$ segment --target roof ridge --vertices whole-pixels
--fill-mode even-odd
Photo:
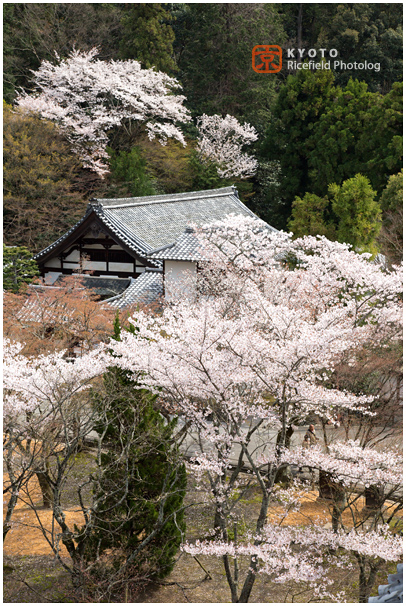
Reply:
[[[122,208],[124,207],[143,206],[154,204],[171,203],[182,201],[199,199],[204,198],[215,198],[232,195],[239,200],[236,189],[233,185],[229,187],[210,190],[204,190],[201,192],[190,192],[191,195],[187,195],[189,192],[182,193],[152,196],[116,199],[112,198],[101,199],[97,199],[89,203],[93,206],[101,206],[105,209]],[[103,201],[116,201],[123,200],[123,203],[107,205],[103,205]],[[124,202],[124,200],[144,200],[139,202]],[[148,198],[154,198],[149,200]]]

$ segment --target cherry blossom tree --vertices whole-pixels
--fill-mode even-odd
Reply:
[[[3,541],[12,527],[12,516],[18,499],[24,499],[28,505],[34,505],[27,485],[30,479],[36,475],[41,492],[44,507],[60,507],[60,490],[50,479],[50,460],[59,461],[63,442],[70,459],[76,453],[92,426],[93,418],[92,411],[81,402],[80,394],[101,371],[105,366],[95,350],[74,361],[65,359],[64,351],[31,358],[21,354],[25,344],[5,340],[4,347],[3,381],[4,385],[3,416],[3,451],[7,475],[4,484],[4,494],[8,497],[6,515],[3,524]]]
[[[39,69],[32,74],[36,92],[30,95],[23,93],[18,97],[18,105],[28,111],[37,112],[44,118],[56,122],[70,141],[73,151],[80,157],[84,167],[89,168],[101,176],[108,172],[106,147],[108,142],[108,131],[119,125],[144,124],[150,139],[157,138],[163,145],[170,136],[187,145],[178,124],[190,121],[189,111],[183,106],[184,97],[173,92],[181,88],[178,81],[161,72],[150,69],[143,69],[138,61],[133,60],[121,61],[104,61],[96,58],[98,50],[94,48],[89,51],[74,50],[65,60],[56,56],[56,65],[44,60]]]
[[[6,340],[4,344],[4,359],[3,374],[4,390],[3,423],[5,438],[3,444],[9,480],[5,490],[11,493],[5,529],[9,530],[9,522],[16,503],[16,494],[24,483],[35,473],[42,493],[44,507],[50,507],[54,501],[58,503],[60,496],[49,480],[50,461],[52,457],[58,460],[55,454],[64,444],[70,455],[78,449],[91,428],[94,421],[92,410],[84,405],[79,395],[106,368],[104,359],[96,349],[77,359],[66,359],[64,351],[31,358],[21,354],[25,344],[11,342]]]
[[[175,562],[179,543],[184,531],[182,504],[186,481],[185,465],[172,435],[176,420],[168,421],[153,408],[154,397],[144,389],[139,389],[135,378],[111,367],[115,361],[103,347],[92,350],[75,359],[65,357],[66,351],[32,357],[21,355],[25,345],[8,341],[4,345],[4,447],[6,468],[5,487],[7,502],[6,518],[3,525],[3,541],[13,527],[13,513],[18,501],[34,512],[37,526],[60,564],[70,574],[74,588],[79,590],[81,600],[115,601],[138,591],[152,578],[159,578],[169,573]],[[93,441],[92,455],[87,455],[86,467],[78,476],[75,467],[77,456],[84,446],[85,439]],[[38,512],[37,496],[32,482],[28,485],[33,476],[37,479],[43,498],[43,506],[50,511],[52,523]],[[66,494],[67,484],[73,493],[75,517],[67,506]]]
[[[384,340],[396,338],[401,320],[401,271],[389,273],[369,261],[370,255],[355,253],[346,245],[319,238],[307,237],[292,241],[288,235],[272,232],[259,220],[232,217],[224,222],[205,227],[199,237],[208,265],[199,272],[195,300],[172,299],[158,318],[140,312],[135,319],[138,330],[112,346],[122,368],[135,372],[143,372],[142,383],[157,394],[162,406],[191,424],[190,439],[193,443],[190,468],[198,478],[206,478],[210,488],[207,498],[214,507],[214,521],[210,539],[183,548],[190,553],[215,554],[222,558],[233,601],[248,602],[257,574],[264,572],[271,575],[275,582],[306,582],[321,599],[341,599],[330,594],[328,574],[322,564],[328,550],[338,550],[333,559],[339,562],[341,550],[386,560],[399,559],[400,541],[384,525],[364,525],[349,532],[338,524],[332,530],[314,529],[308,532],[276,527],[267,520],[272,499],[277,498],[276,477],[283,465],[307,461],[302,452],[292,454],[286,449],[294,423],[303,422],[311,414],[334,422],[341,411],[352,411],[360,415],[372,415],[369,406],[374,398],[331,387],[335,366],[345,354],[348,364],[353,363],[359,348],[373,336]],[[340,479],[348,475],[353,483],[399,485],[400,478],[396,456],[388,454],[385,460],[366,450],[362,465],[350,463],[361,456],[355,445],[343,445],[311,462],[315,468],[327,471],[337,470]],[[244,497],[254,483],[260,490],[261,502],[255,526],[240,537],[237,531],[236,503]],[[238,566],[237,555],[246,555],[244,573]]]
[[[258,137],[254,127],[245,122],[242,126],[235,117],[228,115],[224,118],[219,115],[210,116],[203,114],[197,121],[197,126],[199,131],[197,149],[199,157],[203,162],[211,161],[217,164],[218,175],[222,178],[229,178],[233,177],[248,178],[255,174],[257,167],[257,160],[242,150],[243,146],[253,143]]]

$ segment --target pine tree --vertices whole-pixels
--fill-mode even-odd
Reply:
[[[3,244],[3,288],[8,291],[18,292],[22,284],[31,283],[33,278],[39,275],[38,265],[32,257],[32,253],[24,246],[7,246]]]

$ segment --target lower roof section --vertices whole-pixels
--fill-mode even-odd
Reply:
[[[133,279],[128,287],[122,294],[103,302],[116,309],[123,309],[138,304],[145,306],[153,304],[158,306],[163,294],[163,275],[161,271],[147,268],[145,272],[140,275],[137,279]]]
[[[129,286],[131,282],[131,278],[124,278],[102,277],[92,276],[81,274],[80,277],[80,282],[83,287],[92,290],[94,294],[103,297],[108,297],[110,298],[122,294]],[[53,286],[62,286],[66,280],[66,275],[62,275],[57,278],[53,284]]]

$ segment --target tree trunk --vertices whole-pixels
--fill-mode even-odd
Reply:
[[[256,577],[256,573],[258,565],[258,558],[255,557],[251,557],[250,565],[250,569],[245,580],[245,581],[238,600],[238,603],[248,603]],[[266,522],[268,512],[270,496],[267,494],[263,494],[263,495],[260,513],[257,521],[256,530],[257,534],[260,534]]]
[[[356,557],[358,562],[359,568],[359,603],[368,603],[368,599],[370,596],[371,591],[376,581],[377,573],[380,567],[380,563],[374,565],[367,557],[358,555],[357,553]],[[368,563],[369,565],[369,576],[368,573]]]
[[[303,12],[303,3],[299,4],[299,10],[297,20],[297,44],[300,49],[302,46],[302,32]]]
[[[36,471],[36,475],[39,483],[42,495],[43,503],[44,508],[51,509],[53,505],[53,491],[48,479],[46,472],[42,471]]]
[[[294,433],[294,430],[291,424],[285,431],[282,428],[278,433],[276,443],[279,448],[283,446],[287,447],[285,448],[290,448],[291,438]]]
[[[11,518],[18,500],[18,488],[12,490],[11,494],[10,499],[7,506],[7,511],[5,519],[3,523],[3,544],[6,537],[11,527]]]

